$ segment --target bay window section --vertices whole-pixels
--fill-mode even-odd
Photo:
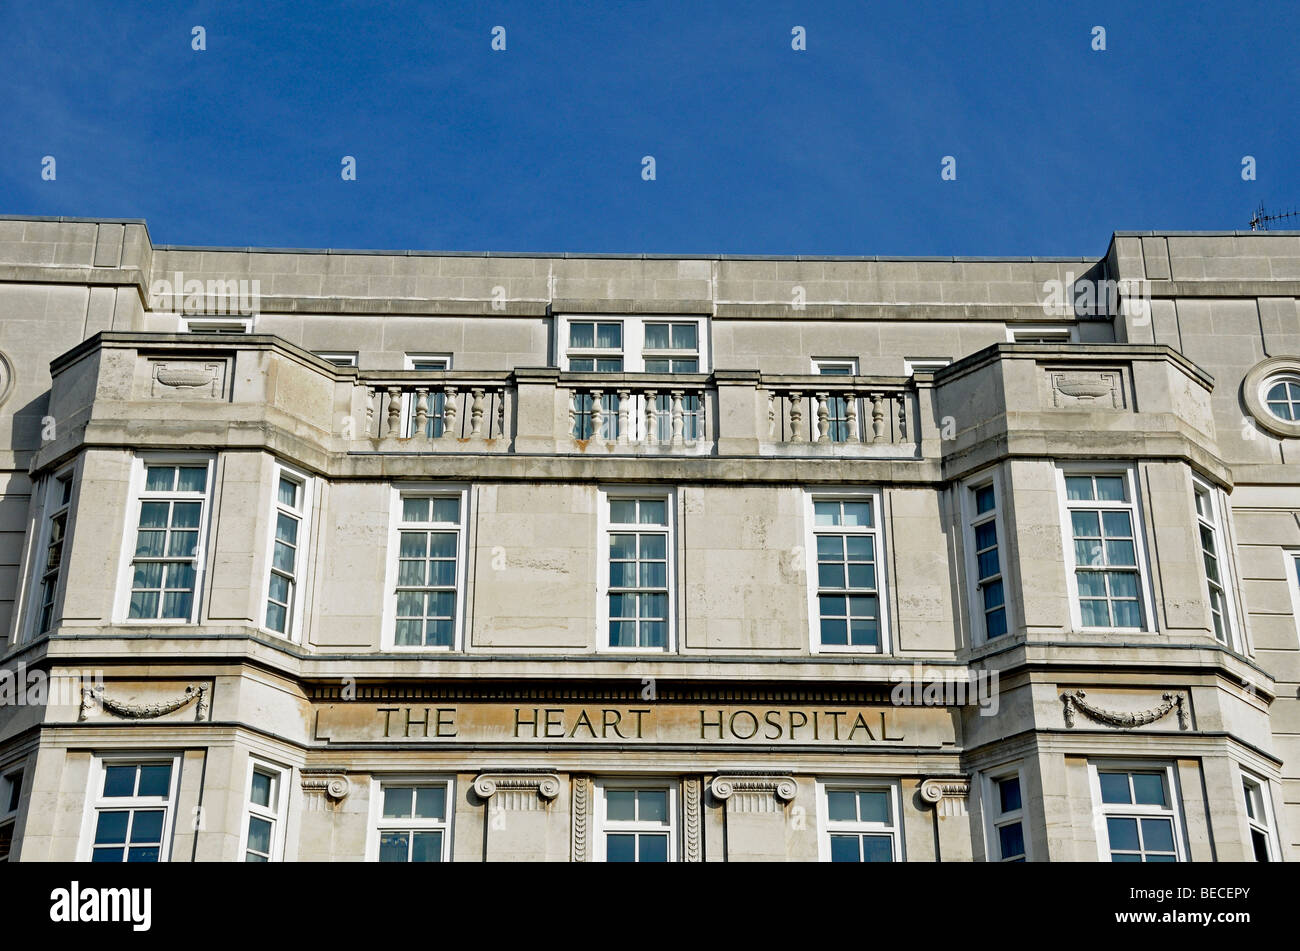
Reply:
[[[53,478],[47,487],[45,499],[46,513],[42,544],[36,618],[32,631],[34,635],[44,634],[51,630],[55,623],[57,602],[63,577],[65,540],[68,532],[73,488],[73,471],[69,469]]]
[[[307,544],[306,517],[310,482],[280,466],[277,470],[265,619],[265,626],[279,635],[293,638],[300,627],[299,617],[301,601],[300,583],[303,554]]]
[[[1226,577],[1226,564],[1222,559],[1224,534],[1222,529],[1223,521],[1219,495],[1207,484],[1194,479],[1194,496],[1197,519],[1197,531],[1204,579],[1206,583],[1213,632],[1217,640],[1230,647],[1234,646],[1234,627],[1231,604]]]
[[[1181,821],[1177,805],[1172,770],[1166,767],[1115,768],[1104,764],[1093,765],[1094,789],[1101,802],[1102,842],[1106,854],[1112,862],[1176,862],[1182,860]]]
[[[134,760],[120,759],[95,759],[91,774],[91,795],[81,851],[82,859],[98,863],[146,863],[168,861],[175,815],[176,793],[180,769],[178,757]]]

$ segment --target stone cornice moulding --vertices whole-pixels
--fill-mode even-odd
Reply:
[[[1161,696],[1161,703],[1155,707],[1133,713],[1107,710],[1087,703],[1085,690],[1079,689],[1061,695],[1065,727],[1074,728],[1076,709],[1095,722],[1121,729],[1129,729],[1157,722],[1176,709],[1179,730],[1189,729],[1188,716],[1184,693],[1165,692]]]
[[[195,720],[206,721],[208,714],[208,686],[204,684],[190,684],[185,687],[182,695],[173,699],[149,704],[129,704],[111,699],[106,696],[102,685],[84,686],[77,720],[85,721],[96,705],[106,713],[125,719],[141,720],[146,719],[156,719],[181,709],[191,703],[197,701]]]
[[[921,785],[920,792],[922,800],[935,806],[937,813],[942,816],[958,816],[967,814],[966,803],[971,784],[968,776],[958,775],[946,777],[936,777],[924,780]]]

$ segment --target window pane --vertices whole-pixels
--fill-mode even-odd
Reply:
[[[170,794],[171,765],[148,765],[140,767],[140,774],[138,796],[150,796],[165,797]]]
[[[848,584],[850,588],[859,589],[876,589],[876,579],[874,566],[870,564],[861,564],[851,563],[848,567]]]
[[[891,837],[887,836],[868,835],[862,837],[863,862],[893,862]]]
[[[642,500],[640,503],[639,524],[666,525],[666,502],[662,500]]]
[[[1143,846],[1146,851],[1175,852],[1172,821],[1167,818],[1142,818],[1141,827]]]
[[[636,500],[624,499],[610,499],[610,523],[615,524],[636,524]]]
[[[831,862],[861,862],[859,840],[858,836],[842,835],[831,835]]]
[[[274,781],[273,777],[256,769],[252,778],[250,792],[250,800],[253,804],[265,807],[270,807],[271,803],[272,789]]]
[[[827,791],[828,817],[830,821],[857,821],[857,800],[855,794],[850,791]]]
[[[414,791],[413,787],[387,786],[384,790],[383,815],[386,818],[405,818],[411,816]]]
[[[610,862],[636,862],[636,836],[629,834],[611,834],[606,837],[606,859]]]
[[[594,371],[594,360],[590,358],[583,358],[579,359],[569,359],[569,370],[576,372],[590,372]],[[590,407],[588,405],[585,410],[589,412]]]
[[[1127,628],[1142,628],[1140,603],[1136,601],[1113,601],[1115,626]]]
[[[594,323],[570,323],[569,328],[569,347],[574,348],[588,348],[593,347],[595,342],[594,329]]]
[[[430,498],[403,498],[403,521],[413,523],[424,523],[428,521],[430,509]]]
[[[130,813],[126,811],[108,811],[99,813],[96,827],[95,844],[112,844],[125,842],[130,817]]]
[[[1023,828],[1020,822],[1013,822],[998,828],[1001,858],[1006,859],[1019,856],[1024,854]]]
[[[1164,775],[1160,774],[1146,773],[1132,773],[1134,800],[1137,804],[1166,806]]]
[[[414,814],[415,818],[434,819],[443,819],[446,811],[446,788],[441,786],[418,787],[415,792],[415,809]]]
[[[94,848],[92,856],[92,862],[97,863],[118,863],[123,861],[123,850],[119,848]]]
[[[671,372],[671,360],[666,359],[646,359],[644,362],[644,372],[649,373],[667,373]]]
[[[1007,624],[1005,610],[1000,608],[990,612],[986,616],[986,636],[991,639],[1007,633]]]
[[[1099,777],[1102,800],[1105,803],[1115,803],[1126,804],[1131,803],[1128,774],[1123,772],[1100,772]]]
[[[640,851],[639,862],[665,863],[668,861],[668,839],[666,835],[649,835],[641,834],[639,838]]]
[[[442,862],[442,831],[436,831],[414,832],[411,854],[411,862]]]
[[[1001,812],[1006,813],[1013,812],[1021,808],[1021,796],[1019,778],[1009,778],[998,782],[999,795]]]
[[[640,539],[640,555],[642,559],[664,560],[666,556],[666,536],[661,534],[641,534]]]
[[[607,818],[611,821],[635,821],[636,792],[632,790],[611,790],[606,791],[606,798]]]
[[[642,791],[637,793],[638,807],[638,820],[645,822],[651,821],[658,822],[667,822],[667,803],[668,795],[666,791],[659,791]]]
[[[820,624],[820,640],[823,645],[838,646],[848,646],[848,627],[846,619],[822,618]]]
[[[1134,544],[1130,541],[1117,541],[1107,540],[1105,543],[1106,563],[1110,565],[1125,566],[1135,566],[1136,562]]]
[[[847,556],[850,560],[859,561],[869,561],[874,560],[874,539],[869,535],[849,535],[843,537]]]
[[[1000,563],[997,549],[995,548],[978,555],[978,578],[987,578],[1000,573]]]
[[[840,508],[838,502],[830,501],[818,501],[814,502],[815,522],[816,526],[831,526],[840,524]]]
[[[1075,538],[1100,537],[1098,514],[1096,511],[1072,511],[1071,516],[1072,528]]]
[[[862,791],[858,795],[861,821],[889,823],[891,813],[888,791],[883,790]]]
[[[596,347],[603,349],[622,349],[622,323],[599,323],[597,327]]]
[[[247,848],[250,852],[269,853],[271,849],[272,823],[260,817],[252,816],[249,821]]]
[[[286,478],[281,477],[278,484],[278,500],[280,504],[293,508],[297,508],[297,500],[298,484]]]
[[[1110,616],[1108,608],[1108,603],[1104,600],[1081,600],[1080,607],[1082,627],[1110,627]],[[1085,573],[1080,573],[1080,578]]]
[[[155,847],[133,847],[127,849],[127,856],[126,861],[129,863],[151,863],[159,861],[159,849]]]
[[[645,349],[670,349],[670,338],[669,325],[665,323],[647,323],[645,327]]]
[[[1123,477],[1115,476],[1096,476],[1096,485],[1097,499],[1105,501],[1126,501],[1125,481]]]
[[[825,588],[842,588],[845,584],[845,567],[841,564],[832,564],[818,563],[818,586]]]
[[[1066,476],[1067,499],[1072,500],[1093,500],[1092,478],[1085,476],[1080,477],[1072,476]]]
[[[995,508],[995,492],[992,486],[988,485],[975,490],[976,514],[982,514]]]
[[[855,526],[870,527],[873,523],[871,513],[871,503],[867,501],[844,501],[843,506],[843,524],[847,526]]]
[[[183,466],[178,469],[177,491],[188,492],[205,492],[206,486],[207,466]]]
[[[1139,847],[1138,826],[1136,818],[1120,817],[1108,817],[1107,822],[1110,850],[1138,851]]]
[[[145,490],[149,492],[172,491],[175,484],[175,467],[169,466],[147,466]]]
[[[154,844],[161,841],[164,814],[164,810],[143,810],[134,812],[131,827],[130,843],[135,844]]]
[[[380,841],[379,862],[408,862],[409,846],[409,833],[401,832],[385,832],[380,834]]]
[[[1271,861],[1267,834],[1261,830],[1252,828],[1251,833],[1254,857],[1257,862],[1266,862]]]

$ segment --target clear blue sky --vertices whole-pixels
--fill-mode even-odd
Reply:
[[[762,2],[525,2],[346,4],[68,2],[16,0],[0,6],[0,205],[2,213],[146,218],[155,243],[439,250],[991,255],[1097,255],[1112,231],[1136,229],[1245,230],[1254,206],[1300,206],[1300,4],[1132,2]],[[357,181],[339,176],[344,154],[357,158]],[[940,180],[944,155],[957,158],[956,181]],[[1241,180],[1244,155],[1257,159],[1257,181]],[[790,49],[795,25],[807,30],[807,51]],[[506,27],[506,51],[491,50],[491,30]],[[56,181],[40,179],[45,155],[56,157]],[[206,28],[206,51],[190,48],[195,24]],[[656,159],[656,181],[641,180],[644,155]],[[1106,51],[1090,48],[1097,24],[1106,28]]]

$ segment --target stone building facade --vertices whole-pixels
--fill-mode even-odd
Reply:
[[[498,860],[1283,860],[1296,857],[1300,822],[1300,317],[1300,233],[1117,233],[1101,259],[948,259],[471,255],[160,247],[138,220],[0,219],[0,631],[0,854],[12,861]]]

